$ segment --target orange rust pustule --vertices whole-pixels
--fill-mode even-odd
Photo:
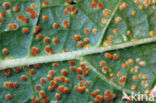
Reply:
[[[113,58],[114,60],[118,60],[119,58],[120,57],[116,54],[113,54]]]
[[[101,9],[105,6],[101,3],[98,3],[97,5],[98,9]]]
[[[9,82],[7,81],[6,80],[3,84],[4,87],[7,88],[9,87]]]
[[[54,76],[55,75],[55,71],[54,70],[50,70],[49,73],[49,75]]]
[[[70,1],[66,1],[65,4],[66,5],[70,5],[72,3]]]
[[[92,0],[92,3],[98,3],[100,1],[98,0]]]
[[[34,67],[37,69],[41,67],[41,65],[39,64],[34,64]]]
[[[104,47],[105,46],[107,46],[111,45],[110,41],[107,41],[107,40],[103,42]]]
[[[47,16],[43,16],[43,20],[46,21],[50,20],[49,19],[49,17]]]
[[[83,79],[82,75],[78,75],[77,77],[80,81],[81,80]]]
[[[77,70],[76,70],[78,74],[82,74],[83,73],[82,68],[77,68]]]
[[[27,28],[23,28],[22,31],[24,34],[28,34],[29,33],[29,29]]]
[[[119,31],[118,29],[114,29],[113,32],[113,33],[117,35]]]
[[[103,14],[107,16],[110,16],[110,11],[106,9],[104,11],[103,9]]]
[[[87,27],[84,31],[84,32],[87,36],[90,32],[90,29],[88,28]]]
[[[103,72],[107,72],[108,71],[108,67],[104,67],[102,70]]]
[[[35,70],[34,69],[30,69],[29,72],[30,75],[34,75],[35,74]]]
[[[121,77],[119,81],[120,83],[124,83],[127,79],[124,75],[123,77]]]
[[[36,90],[40,90],[41,89],[41,85],[39,84],[38,83],[35,87]]]
[[[61,26],[57,23],[54,23],[53,26],[54,29],[57,29]]]
[[[70,92],[69,88],[66,87],[62,85],[58,87],[57,90],[64,94],[66,94]]]
[[[105,64],[105,61],[101,61],[100,64],[100,66],[105,66],[106,62]]]
[[[20,9],[20,7],[16,5],[16,6],[13,7],[13,11],[18,12]]]
[[[91,85],[90,81],[86,81],[86,84],[85,85],[89,87]]]
[[[60,72],[65,76],[69,75],[68,74],[68,71],[65,69],[64,69]]]
[[[122,3],[120,6],[120,10],[126,9],[127,8],[127,4],[126,3]]]
[[[62,98],[61,94],[57,93],[56,92],[55,98],[59,100]]]
[[[79,47],[83,47],[84,45],[83,41],[79,41],[77,45]]]
[[[29,21],[29,19],[20,15],[18,15],[17,18],[18,20],[24,23],[28,23]]]
[[[8,9],[10,8],[10,3],[8,2],[4,2],[3,4],[3,8]]]
[[[4,12],[0,12],[0,17],[3,18],[5,17],[5,13]]]
[[[127,65],[126,64],[122,64],[122,66],[125,70],[127,67]]]
[[[66,19],[63,23],[63,25],[66,29],[70,28],[70,25],[68,21]]]
[[[46,7],[50,4],[49,3],[48,1],[44,1],[42,5],[42,6]]]
[[[26,75],[22,75],[21,78],[24,82],[25,81],[27,80],[27,76]]]
[[[46,97],[45,91],[41,90],[40,89],[39,94],[42,99]]]
[[[50,38],[49,37],[45,37],[44,40],[45,45],[46,44],[50,43]]]
[[[58,38],[54,38],[53,41],[54,44],[58,44],[59,43],[59,39]]]
[[[94,102],[103,102],[104,100],[104,99],[101,95],[98,95],[94,98]]]
[[[94,3],[93,2],[90,6],[93,8],[96,8],[96,4]]]
[[[50,86],[48,86],[48,90],[51,91],[55,90],[54,89],[54,87]]]
[[[121,18],[119,17],[118,17],[115,19],[116,23],[120,23],[121,22]]]
[[[50,100],[46,97],[44,98],[43,99],[44,103],[48,103],[49,101]]]
[[[70,67],[70,71],[75,72],[76,70],[76,68],[74,67]]]
[[[69,63],[71,65],[75,65],[75,61],[74,60],[70,60]]]
[[[78,12],[78,10],[76,9],[72,11],[71,14],[73,16],[75,16]]]
[[[32,103],[40,103],[40,102],[39,98],[33,98],[32,101]]]
[[[51,75],[47,75],[48,80],[52,80],[53,76]]]
[[[84,85],[84,82],[83,81],[79,81],[80,88],[81,87],[85,86]]]
[[[155,31],[153,30],[152,29],[149,33],[149,35],[153,37],[155,35]]]
[[[36,36],[38,40],[41,40],[43,38],[42,34],[39,34]]]
[[[81,36],[79,35],[74,35],[73,38],[73,40],[77,41],[81,40]]]
[[[9,88],[13,88],[14,86],[13,82],[9,82]]]
[[[55,81],[53,80],[52,79],[49,83],[50,85],[54,85]]]
[[[101,9],[105,6],[101,3],[100,4],[98,0],[92,0],[92,2],[90,6],[90,7],[95,8]]]
[[[46,78],[41,78],[40,81],[43,85],[44,84],[47,82]]]
[[[8,28],[11,30],[16,30],[18,25],[14,23],[15,24],[8,24]]]
[[[85,91],[86,87],[84,86],[80,87],[76,86],[74,86],[74,90],[75,90],[80,93],[83,93]]]
[[[104,93],[104,99],[105,101],[109,101],[113,100],[113,95],[110,90],[106,90]]]
[[[59,80],[63,82],[65,77],[64,76],[60,76]]]
[[[58,66],[58,64],[56,63],[52,63],[52,66],[55,68],[59,67]]]
[[[39,24],[38,26],[36,26],[33,33],[36,34],[42,30],[42,28]]]
[[[94,90],[96,91],[91,92],[91,96],[94,97],[95,97],[100,94],[100,90],[98,89]]]
[[[33,56],[35,56],[39,53],[39,49],[36,47],[32,47],[31,54]]]
[[[68,6],[64,11],[65,16],[66,15],[71,14],[73,16],[75,16],[78,12],[77,8],[76,10],[75,7],[71,6]]]
[[[108,39],[111,41],[113,41],[114,40],[114,36],[110,35],[109,37],[108,35]]]
[[[67,16],[69,12],[66,8],[64,11],[65,16],[66,14]]]
[[[17,67],[13,69],[16,73],[18,73],[24,70],[23,69],[22,67]]]
[[[5,69],[4,72],[5,75],[7,76],[11,76],[11,71],[9,69]]]
[[[50,46],[46,46],[44,50],[46,51],[44,52],[50,52],[51,51],[51,47]]]
[[[4,22],[3,21],[0,17],[0,23]]]
[[[7,48],[5,48],[2,50],[2,54],[6,55],[10,53],[9,52]]]
[[[60,78],[59,77],[55,77],[54,80],[54,81],[59,82],[60,80]]]
[[[70,81],[69,78],[65,78],[64,81],[64,83],[69,84]]]
[[[90,42],[89,38],[84,38],[84,43],[87,44]]]
[[[19,84],[15,82],[14,81],[13,86],[14,88],[18,88],[19,86]]]
[[[31,8],[26,8],[26,12],[30,14],[32,19],[34,19],[38,16],[37,12],[36,12]]]
[[[11,94],[7,94],[6,96],[6,100],[12,100],[12,95]]]
[[[113,57],[111,53],[105,53],[105,57],[110,59],[114,58]]]

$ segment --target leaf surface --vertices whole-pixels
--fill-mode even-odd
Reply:
[[[38,103],[37,100],[47,103],[47,101],[52,103],[58,101],[61,103],[79,103],[106,102],[118,103],[122,101],[123,93],[131,94],[131,92],[137,93],[139,92],[149,94],[151,89],[155,86],[155,77],[156,71],[155,67],[156,47],[155,43],[156,39],[155,35],[156,29],[156,24],[155,20],[156,16],[155,7],[155,1],[123,0],[77,0],[75,1],[61,0],[8,0],[6,1],[0,1],[0,71],[1,69],[0,78],[0,100],[4,103]],[[27,76],[27,80],[23,80],[23,76]],[[10,94],[12,98],[9,101]],[[59,89],[64,86],[64,89]]]

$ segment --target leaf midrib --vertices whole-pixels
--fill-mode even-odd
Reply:
[[[101,53],[106,51],[110,51],[120,49],[126,48],[134,46],[141,45],[149,43],[156,42],[156,37],[153,37],[149,38],[133,41],[128,42],[124,43],[117,44],[105,47],[94,47],[88,48],[81,50],[69,52],[64,53],[60,53],[46,56],[27,57],[15,59],[7,60],[0,61],[0,70],[4,70],[2,69],[17,67],[17,66],[30,65],[40,63],[45,63],[57,61],[61,61],[74,59],[78,59],[83,56],[92,54]]]

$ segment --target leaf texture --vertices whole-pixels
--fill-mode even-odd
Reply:
[[[156,71],[155,67],[156,47],[155,43],[156,39],[155,35],[156,29],[156,13],[155,9],[156,5],[156,0],[146,0],[78,0],[74,1],[66,0],[2,0],[0,3],[0,80],[0,102],[5,103],[75,103],[95,103],[99,102],[110,103],[125,103],[122,99],[124,97],[124,93],[131,94],[131,92],[149,95],[150,91],[155,85],[156,77],[155,78]],[[143,99],[143,103],[147,102]]]

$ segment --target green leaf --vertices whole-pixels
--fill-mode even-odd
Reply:
[[[3,0],[0,3],[0,82],[0,99],[2,103],[52,103],[56,102],[65,103],[91,103],[95,102],[114,103],[121,103],[125,102],[124,98],[125,94],[130,97],[132,93],[136,94],[140,93],[146,95],[156,97],[155,92],[156,71],[155,67],[156,61],[156,39],[155,35],[156,29],[156,21],[155,23],[156,14],[155,9],[156,5],[155,0],[151,1],[152,0],[110,0],[78,0],[74,1],[68,0]],[[141,98],[145,102],[155,102],[145,98]],[[137,95],[134,100],[138,102]]]

